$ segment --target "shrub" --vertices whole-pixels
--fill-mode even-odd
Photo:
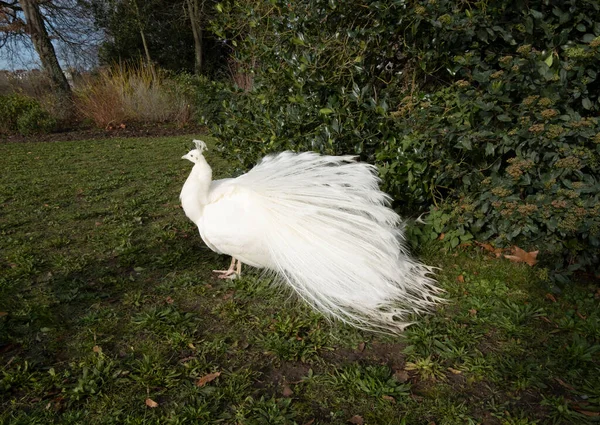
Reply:
[[[50,133],[56,129],[57,121],[48,112],[38,107],[37,108],[33,108],[26,111],[20,115],[17,121],[17,127],[20,134],[25,135],[40,133]]]
[[[19,93],[12,93],[12,94],[0,96],[0,132],[7,133],[17,132],[24,135],[35,133],[45,133],[53,131],[56,126],[56,120],[46,111],[41,106],[37,100]]]
[[[123,99],[123,86],[119,80],[111,77],[109,71],[102,71],[97,75],[92,77],[88,77],[83,84],[77,87],[75,91],[75,105],[82,118],[91,120],[99,127],[106,127],[112,124],[119,124],[126,121],[127,116]]]
[[[561,43],[566,43],[556,49],[537,49],[530,44],[516,44],[495,54],[489,51],[484,55],[469,53],[456,56],[450,60],[457,77],[455,83],[426,96],[407,98],[402,106],[392,113],[395,131],[379,148],[377,154],[386,188],[403,200],[440,201],[440,211],[447,219],[440,232],[452,232],[459,237],[453,239],[455,243],[473,235],[480,240],[491,240],[498,246],[517,245],[531,249],[540,249],[555,270],[554,278],[564,280],[572,271],[598,264],[600,248],[600,123],[597,117],[598,87],[595,68],[600,58],[600,37],[586,36],[569,41],[568,30],[563,30]],[[550,22],[568,19],[555,8]],[[501,28],[488,31],[500,37]],[[552,35],[546,34],[546,42],[551,43]]]
[[[223,2],[214,31],[236,46],[237,62],[255,65],[253,87],[249,92],[233,92],[223,103],[223,113],[212,129],[222,140],[224,152],[247,168],[265,153],[286,149],[318,151],[331,154],[354,153],[379,165],[385,190],[395,197],[399,210],[417,212],[433,208],[445,220],[438,232],[454,232],[453,243],[472,238],[541,249],[545,258],[570,270],[599,263],[600,127],[597,119],[599,86],[596,69],[600,54],[600,24],[597,1],[533,1],[512,6],[501,0],[475,3],[446,0],[407,2],[390,0],[368,3],[350,0],[339,7],[336,1],[312,0],[305,2]]]
[[[222,124],[221,113],[223,102],[231,98],[232,92],[225,83],[211,80],[203,76],[197,76],[189,74],[180,74],[171,81],[175,91],[181,99],[184,99],[193,105],[193,113],[196,120],[203,124],[211,124],[215,126]]]
[[[159,122],[174,121],[182,125],[188,122],[191,116],[190,101],[182,95],[177,86],[168,77],[166,73],[143,64],[118,66],[102,70],[95,75],[90,76],[75,90],[76,106],[83,118],[91,119],[98,127],[105,127],[130,121],[139,122]]]

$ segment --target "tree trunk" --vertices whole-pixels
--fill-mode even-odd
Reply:
[[[51,42],[45,27],[43,18],[40,11],[38,0],[19,0],[26,19],[26,29],[31,38],[35,49],[38,54],[44,70],[51,80],[62,101],[70,102],[71,96],[71,90],[68,82],[59,64],[54,47]],[[69,107],[66,104],[61,106]]]
[[[194,39],[195,55],[195,74],[200,76],[202,69],[202,40],[203,36],[202,25],[202,16],[204,5],[204,0],[202,0],[201,5],[197,4],[199,0],[186,0],[191,25]]]
[[[133,0],[134,9],[136,16],[143,45],[146,58],[148,65],[151,69],[154,81],[158,81],[155,68],[151,58],[149,50],[144,31],[144,26],[142,22],[140,11],[137,2],[137,0]]]
[[[155,82],[156,80],[157,82],[157,77],[155,68],[150,55],[144,32],[141,26],[140,27],[140,33],[148,65],[151,69],[152,74]]]

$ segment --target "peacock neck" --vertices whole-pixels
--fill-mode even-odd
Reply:
[[[208,202],[209,193],[212,180],[212,170],[202,156],[199,161],[194,166],[182,189],[181,198],[182,205],[187,215],[193,222],[197,222],[201,218],[204,207]]]
[[[196,193],[200,204],[205,205],[208,201],[208,196],[212,180],[212,170],[202,155],[194,166],[191,173],[195,181]]]

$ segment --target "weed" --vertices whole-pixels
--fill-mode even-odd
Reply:
[[[340,370],[338,370],[332,381],[334,385],[348,394],[358,398],[365,395],[379,399],[385,396],[398,398],[407,396],[411,385],[398,382],[392,375],[391,368],[384,366],[375,366],[373,365],[362,367],[358,365],[352,365]]]
[[[409,371],[414,371],[420,375],[421,379],[430,380],[434,381],[440,379],[444,381],[445,377],[442,366],[437,362],[432,360],[430,356],[429,357],[417,359],[413,362],[408,362],[404,368]]]

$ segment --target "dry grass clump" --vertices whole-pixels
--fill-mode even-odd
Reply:
[[[75,105],[83,119],[89,119],[100,127],[107,127],[130,121],[139,122],[165,122],[169,121],[184,125],[191,119],[191,106],[186,97],[182,95],[176,83],[169,79],[166,74],[145,64],[137,65],[124,65],[103,69],[84,78],[82,82],[75,89]]]

